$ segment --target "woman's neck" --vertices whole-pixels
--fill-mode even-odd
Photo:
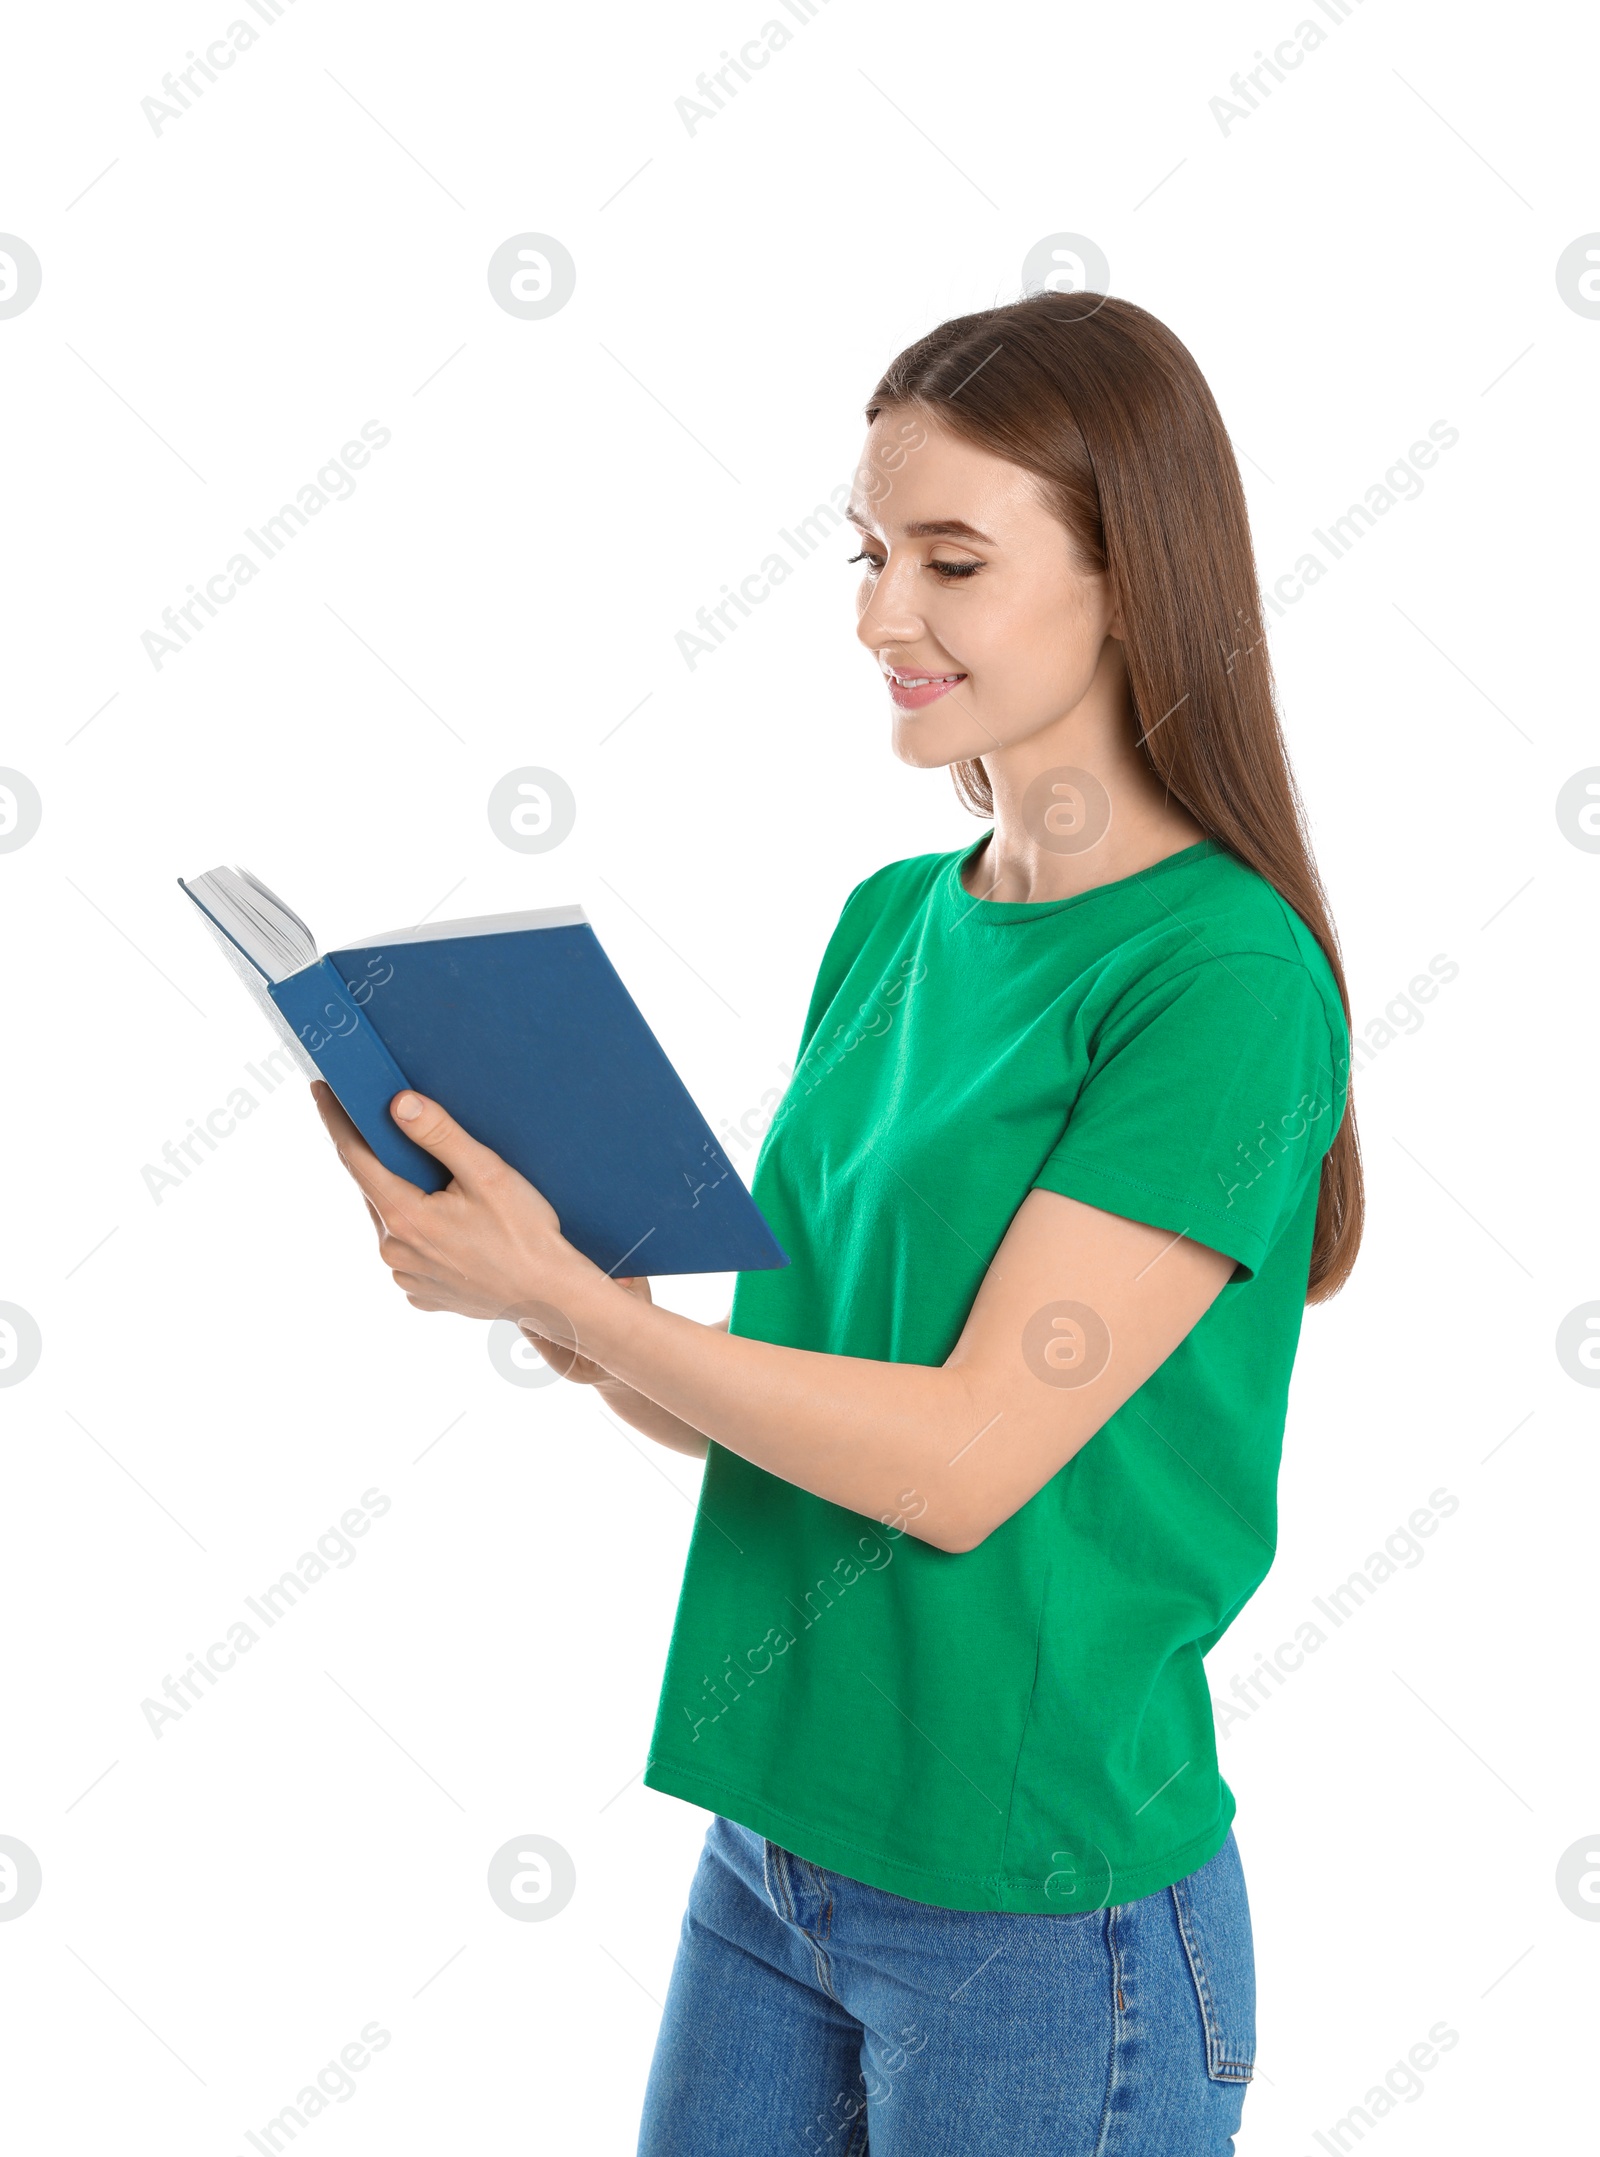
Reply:
[[[1087,699],[1049,729],[983,757],[994,798],[994,831],[989,841],[967,866],[965,882],[971,894],[1002,902],[1045,902],[1071,896],[1136,873],[1208,836],[1196,819],[1169,795],[1135,742],[1132,713],[1126,699]]]

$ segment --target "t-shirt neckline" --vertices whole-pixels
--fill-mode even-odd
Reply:
[[[1165,856],[1145,868],[1060,899],[1045,901],[1000,902],[972,896],[962,882],[962,871],[992,835],[992,827],[973,844],[950,858],[944,878],[945,895],[963,919],[976,919],[996,926],[1047,918],[1111,894],[1127,893],[1130,887],[1143,884],[1182,863],[1201,859],[1222,852],[1219,842],[1207,837]]]

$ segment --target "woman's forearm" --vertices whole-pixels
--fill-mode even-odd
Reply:
[[[597,1360],[578,1352],[569,1326],[559,1340],[530,1320],[520,1328],[542,1357],[561,1377],[596,1390],[608,1411],[644,1435],[673,1450],[704,1459],[707,1446],[706,1436],[604,1368]],[[614,1284],[645,1304],[651,1301],[648,1279],[636,1277],[618,1280]],[[709,1330],[727,1331],[731,1314],[727,1314]],[[550,1323],[550,1313],[544,1313],[545,1325]]]
[[[950,1552],[968,1551],[1029,1501],[1170,1355],[1226,1286],[1239,1261],[1205,1244],[1049,1191],[1032,1190],[1015,1213],[947,1361],[937,1366],[796,1349],[730,1334],[657,1308],[564,1242],[550,1201],[421,1096],[397,1096],[394,1115],[452,1174],[446,1189],[427,1195],[384,1168],[324,1085],[317,1104],[379,1227],[379,1252],[415,1306],[481,1318],[513,1316],[524,1331],[568,1342],[601,1382],[615,1382],[654,1403],[670,1418],[807,1492],[870,1517],[907,1526],[922,1540]],[[674,1429],[650,1419],[651,1435]]]
[[[779,1478],[859,1513],[900,1525],[949,1553],[970,1551],[1041,1489],[1167,1359],[1225,1287],[1237,1261],[1195,1240],[1038,1190],[1017,1210],[947,1361],[935,1366],[802,1350],[715,1332],[640,1302],[586,1264],[563,1272],[562,1306],[572,1317],[586,1354],[672,1415]]]
[[[693,1457],[705,1459],[708,1442],[705,1433],[687,1423],[635,1388],[619,1380],[598,1381],[593,1389],[607,1410],[635,1430],[672,1450]]]
[[[791,1483],[872,1518],[917,1521],[913,1533],[950,1550],[969,1547],[971,1517],[954,1460],[975,1434],[972,1392],[966,1373],[949,1367],[887,1363],[794,1349],[724,1334],[625,1295],[597,1272],[564,1299],[586,1355],[675,1420]]]

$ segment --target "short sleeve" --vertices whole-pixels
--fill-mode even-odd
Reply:
[[[1059,1140],[1035,1179],[1035,1186],[1190,1237],[1232,1257],[1252,1276],[1300,1206],[1343,1115],[1348,1058],[1341,1010],[1329,1007],[1313,973],[1300,961],[1247,952],[1210,958],[1151,989],[1141,988],[1115,1007],[1095,1032],[1089,1069]]]

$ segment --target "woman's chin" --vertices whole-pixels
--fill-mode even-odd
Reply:
[[[995,745],[980,738],[968,740],[969,729],[938,725],[928,713],[895,713],[891,739],[892,752],[900,762],[917,769],[935,769],[976,758]]]

